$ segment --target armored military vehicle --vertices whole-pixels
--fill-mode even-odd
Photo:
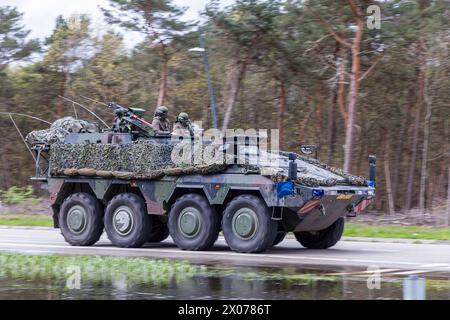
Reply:
[[[375,157],[370,157],[370,179],[348,175],[315,159],[294,153],[265,153],[266,158],[254,164],[240,161],[240,156],[249,157],[262,154],[259,137],[226,137],[217,150],[231,154],[226,163],[203,164],[194,166],[163,166],[160,161],[181,141],[171,136],[154,134],[149,123],[141,119],[144,111],[110,104],[117,117],[111,129],[70,131],[55,144],[33,138],[32,148],[36,154],[36,175],[31,179],[40,181],[49,190],[55,228],[59,228],[66,241],[73,246],[93,246],[105,231],[113,245],[125,248],[134,248],[163,241],[170,235],[176,245],[183,250],[206,250],[212,247],[221,232],[232,251],[244,253],[259,253],[279,244],[290,231],[302,246],[313,249],[326,249],[335,245],[341,238],[344,228],[344,217],[353,216],[365,209],[375,196]],[[191,136],[186,139],[192,145],[196,138]]]

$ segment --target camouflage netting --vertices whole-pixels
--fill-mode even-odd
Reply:
[[[51,145],[59,142],[63,142],[67,134],[71,133],[90,132],[99,132],[99,129],[97,125],[83,120],[74,119],[73,117],[66,117],[56,121],[51,125],[49,129],[33,131],[26,136],[26,141],[31,145],[39,143],[43,143]]]
[[[72,144],[56,143],[52,145],[50,152],[50,158],[52,169],[50,173],[54,176],[81,176],[141,180],[152,180],[161,178],[165,176],[174,176],[190,174],[211,174],[223,171],[228,167],[223,161],[212,161],[219,149],[199,144],[191,145],[190,140],[178,144],[164,143],[151,139],[149,140],[139,140],[131,143],[121,144]],[[297,155],[298,159],[332,172],[343,178],[342,180],[330,179],[319,179],[300,174],[295,182],[299,184],[312,187],[327,186],[334,186],[339,183],[344,183],[359,186],[366,186],[366,180],[362,177],[346,174],[340,169],[329,166],[317,160]],[[285,173],[276,170],[263,173],[264,168],[248,165],[240,165],[242,173],[262,174],[270,178],[275,182],[284,181],[288,178]],[[190,160],[191,154],[204,156],[202,163],[197,160],[194,166]],[[173,163],[172,158],[172,152],[181,155],[182,163]],[[281,152],[282,157],[289,153]]]
[[[142,140],[124,144],[69,144],[57,143],[52,145],[50,153],[50,161],[52,165],[51,175],[56,176],[95,176],[107,178],[112,177],[123,179],[145,179],[147,180],[158,179],[164,176],[174,176],[186,174],[210,174],[222,171],[227,167],[222,163],[211,163],[206,161],[192,165],[189,159],[189,153],[184,153],[180,151],[184,148],[191,148],[191,142],[183,142],[176,145],[161,143],[150,140]],[[180,155],[187,154],[188,159],[182,156],[183,164],[175,164],[172,160],[172,153],[175,147]],[[201,152],[201,145],[196,145],[192,151],[197,152]]]
[[[343,170],[326,164],[316,159],[311,158],[307,157],[294,153],[296,155],[297,159],[311,164],[321,168],[329,171],[344,178],[346,183],[351,185],[358,186],[367,186],[367,182],[365,178],[360,176],[357,176],[345,173]],[[323,180],[319,180],[312,178],[300,177],[297,179],[297,183],[313,187],[324,186],[334,186],[339,182],[334,179]],[[280,152],[281,155],[286,157],[291,153],[287,152]]]
[[[115,144],[65,144],[59,143],[52,145],[50,153],[50,159],[53,168],[63,169],[82,168],[90,168],[101,171],[146,172],[176,167],[171,160],[171,154],[173,146],[165,144],[160,144],[150,141],[140,141],[121,145]]]

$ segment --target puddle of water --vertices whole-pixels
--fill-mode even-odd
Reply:
[[[369,290],[367,286],[367,277],[359,277],[351,275],[325,276],[330,271],[310,270],[302,270],[290,268],[216,267],[208,267],[200,274],[184,278],[170,278],[165,283],[153,284],[142,284],[119,277],[105,281],[81,280],[81,288],[72,290],[66,289],[67,279],[55,279],[16,277],[9,275],[0,276],[0,299],[126,299],[269,299],[310,299],[314,300],[329,299],[403,299],[402,278],[395,278],[383,277],[379,289]],[[450,299],[450,279],[441,277],[427,280],[426,299]]]

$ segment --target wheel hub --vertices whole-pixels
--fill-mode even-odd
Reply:
[[[134,225],[134,222],[132,213],[131,209],[125,206],[124,206],[117,208],[113,215],[113,226],[116,232],[123,236],[125,236],[129,234],[132,230]]]
[[[257,230],[258,226],[258,220],[255,212],[248,208],[244,208],[237,211],[234,216],[232,221],[233,231],[235,235],[241,239],[246,240],[252,239]]]
[[[86,226],[86,212],[84,208],[82,206],[76,205],[71,208],[68,213],[66,219],[67,225],[71,232],[76,233],[74,234],[79,234],[83,232]]]
[[[188,238],[195,238],[198,234],[200,230],[201,224],[201,217],[200,213],[197,209],[192,207],[188,207],[183,210],[180,215],[178,221],[178,225],[179,229],[184,236]]]

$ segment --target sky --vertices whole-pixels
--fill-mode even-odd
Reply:
[[[24,13],[23,20],[27,29],[31,30],[30,37],[42,39],[50,35],[54,27],[56,17],[61,14],[65,17],[69,16],[73,13],[86,13],[90,15],[92,20],[93,28],[98,31],[107,29],[108,25],[104,22],[102,14],[99,7],[108,7],[109,0],[0,0],[0,6],[10,6],[17,7],[20,12]],[[183,18],[187,20],[199,20],[199,12],[204,9],[209,0],[173,0],[173,3],[181,7],[189,7]],[[132,46],[139,39],[138,35],[127,32],[124,36],[127,45]],[[226,6],[234,2],[233,0],[221,0],[221,5]]]

